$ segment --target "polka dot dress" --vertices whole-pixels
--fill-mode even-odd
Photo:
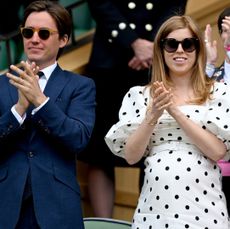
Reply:
[[[221,173],[217,163],[204,156],[185,134],[175,120],[165,111],[158,121],[153,131],[152,136],[145,154],[145,179],[133,219],[132,229],[162,229],[166,228],[179,229],[226,229],[230,228],[226,206],[225,197],[221,189]],[[228,150],[230,149],[230,87],[223,83],[215,83],[212,93],[213,99],[202,105],[186,105],[178,107],[187,117],[191,119],[203,128],[209,130],[214,133],[225,143]],[[144,87],[137,86],[130,89],[124,98],[119,113],[119,122],[112,126],[105,138],[107,144],[113,153],[124,158],[124,146],[127,138],[140,124],[145,116],[146,111],[149,101],[149,89]],[[230,156],[228,151],[226,159]]]

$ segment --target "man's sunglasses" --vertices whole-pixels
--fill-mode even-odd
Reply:
[[[47,40],[50,36],[51,35],[59,32],[48,28],[35,28],[25,27],[21,27],[21,33],[24,38],[29,39],[33,37],[35,31],[36,32],[37,32],[40,39],[45,40]]]
[[[198,48],[199,44],[198,39],[196,38],[186,38],[181,41],[179,41],[173,38],[166,38],[162,40],[161,39],[161,44],[164,49],[168,52],[171,53],[176,52],[176,51],[178,48],[179,44],[181,44],[184,51],[187,52],[192,52]]]

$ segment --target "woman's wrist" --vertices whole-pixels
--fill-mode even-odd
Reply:
[[[155,119],[157,118],[153,116],[151,117],[146,116],[145,119],[146,123],[151,126],[155,126],[157,123],[158,119]]]
[[[151,111],[151,107],[148,107],[146,113],[145,117],[145,121],[148,125],[153,126],[155,126],[157,123],[158,119],[155,114],[154,115]]]

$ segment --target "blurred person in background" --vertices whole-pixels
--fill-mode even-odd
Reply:
[[[87,71],[87,75],[93,78],[95,82],[97,91],[96,96],[97,107],[96,108],[96,121],[94,130],[89,146],[79,159],[88,163],[88,191],[91,203],[95,216],[106,217],[112,217],[114,204],[115,190],[115,177],[114,179],[115,166],[129,166],[124,160],[114,156],[104,142],[104,137],[111,125],[118,120],[117,112],[122,101],[123,96],[130,87],[137,84],[144,85],[150,81],[150,71],[152,63],[153,41],[155,35],[160,25],[168,18],[173,15],[184,14],[186,7],[187,0],[136,0],[132,1],[122,0],[88,0],[89,7],[96,24],[96,29],[94,37],[92,51],[89,62]],[[140,168],[140,187],[142,186],[143,180],[143,161],[133,166]]]
[[[225,53],[225,57],[223,62],[220,66],[216,67],[216,63],[218,56],[217,42],[212,40],[212,29],[209,23],[206,27],[204,38],[207,50],[207,57],[208,55],[206,70],[209,76],[214,78],[218,81],[225,82],[230,85],[230,6],[221,12],[218,18],[217,23],[218,29],[221,39],[221,45],[224,49]],[[227,202],[228,211],[230,215],[230,190],[229,186],[230,180],[230,162],[225,160],[221,160],[217,163],[220,166],[223,177],[222,180],[223,186],[223,190],[225,194]]]

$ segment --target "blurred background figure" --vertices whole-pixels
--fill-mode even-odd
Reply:
[[[23,52],[23,46],[21,36],[19,32],[19,27],[21,23],[22,19],[23,11],[25,8],[32,0],[19,0],[15,1],[3,1],[1,2],[0,27],[0,57],[1,61],[0,66],[0,70],[7,68],[9,64],[19,62],[20,59]],[[9,43],[7,45],[6,40],[8,39]],[[8,54],[6,53],[9,52]]]
[[[17,31],[20,25],[22,20],[22,16],[24,8],[31,2],[33,1],[31,0],[19,0],[15,1],[2,1],[1,4],[1,8],[0,21],[1,19],[0,28],[0,34],[4,36],[16,31]]]
[[[205,34],[205,39],[207,54],[207,58],[208,56],[207,62],[206,71],[210,77],[214,77],[218,81],[222,81],[230,84],[230,7],[223,10],[220,14],[217,22],[218,28],[222,43],[221,44],[225,51],[225,58],[223,62],[220,66],[216,67],[216,63],[218,56],[218,52],[216,40],[212,41],[212,29],[209,23],[206,27]],[[221,169],[223,177],[222,179],[223,183],[223,190],[226,196],[228,211],[230,214],[230,190],[229,186],[230,180],[230,161],[220,160],[218,163]]]
[[[121,104],[122,98],[129,88],[134,85],[146,85],[149,81],[149,72],[151,68],[153,49],[153,39],[160,25],[168,18],[173,15],[184,14],[187,2],[186,0],[163,0],[159,1],[149,0],[122,1],[104,0],[88,0],[89,7],[96,24],[96,30],[94,38],[92,51],[87,71],[87,75],[93,78],[96,84],[97,93],[96,98],[97,102],[96,115],[96,122],[93,134],[88,148],[81,156],[80,160],[89,164],[88,177],[89,196],[95,216],[108,217],[112,217],[115,193],[114,180],[114,166],[129,166],[124,160],[114,156],[104,142],[104,137],[111,125],[118,120],[117,112]],[[141,168],[140,182],[140,186],[142,185],[143,169],[143,162],[141,161],[135,165]]]

